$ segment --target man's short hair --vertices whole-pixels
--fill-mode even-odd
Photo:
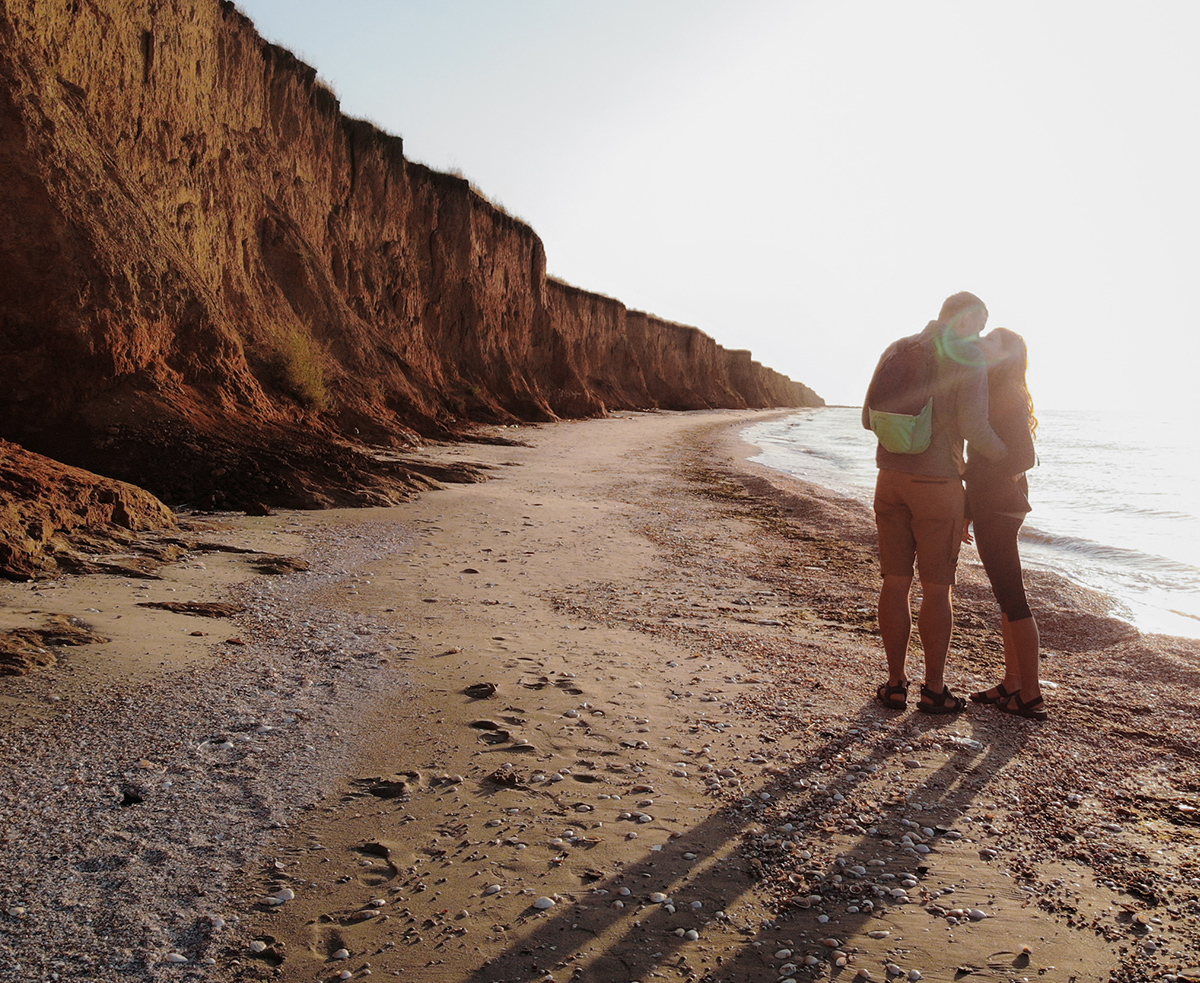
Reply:
[[[987,309],[982,300],[970,292],[962,291],[947,297],[943,303],[937,319],[941,323],[949,325],[970,312],[980,320],[976,331],[982,330],[987,318]]]

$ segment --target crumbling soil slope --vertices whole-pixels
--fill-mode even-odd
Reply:
[[[175,515],[152,495],[142,489],[67,466],[0,440],[0,575],[12,577],[35,577],[65,569],[76,569],[86,564],[88,555],[122,550],[123,541],[133,533],[175,527]]]
[[[235,506],[263,498],[324,504],[331,488],[362,485],[344,466],[324,467],[319,449],[346,440],[395,445],[422,435],[451,435],[469,421],[537,420],[602,414],[612,408],[807,405],[821,402],[810,390],[685,326],[672,324],[546,278],[542,243],[530,228],[485,201],[465,180],[407,161],[399,139],[346,116],[311,68],[261,38],[232,4],[215,0],[9,0],[0,9],[0,343],[8,383],[0,392],[0,435],[62,460],[144,485],[170,501],[213,499]],[[296,461],[281,451],[252,489],[237,472],[211,463],[232,447],[251,459],[260,445],[284,449],[291,439],[306,445]],[[160,435],[151,456],[143,445],[147,431]]]

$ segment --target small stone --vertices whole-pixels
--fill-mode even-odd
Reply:
[[[692,929],[687,931],[684,936],[684,938],[690,941],[695,941],[699,939],[699,934],[697,930]]]
[[[659,904],[666,902],[669,896],[660,892],[655,892],[650,895],[650,903]]]
[[[176,952],[170,952],[165,957],[165,962],[173,964],[184,964],[189,962],[188,957]]]
[[[485,896],[489,896],[497,894],[502,890],[502,886],[499,884],[491,884],[484,889],[483,894]]]
[[[556,905],[555,900],[544,896],[539,898],[533,903],[533,907],[538,910],[546,910]]]
[[[335,960],[345,960],[350,958],[350,952],[344,948],[340,948],[332,954],[331,958]]]

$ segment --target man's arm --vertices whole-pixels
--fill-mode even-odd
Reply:
[[[960,432],[969,444],[972,454],[978,453],[992,460],[999,460],[1007,454],[1007,448],[991,427],[988,420],[988,387],[986,370],[971,366],[964,366],[957,391],[957,420]]]

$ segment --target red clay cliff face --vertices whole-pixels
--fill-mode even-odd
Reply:
[[[691,329],[629,310],[615,301],[547,279],[542,244],[530,228],[487,203],[464,180],[406,161],[400,139],[345,116],[309,67],[261,39],[233,5],[215,0],[7,0],[0,10],[0,355],[0,436],[64,461],[142,485],[173,503],[318,505],[386,500],[408,483],[401,468],[383,474],[353,444],[397,444],[454,433],[469,421],[548,420],[621,408],[820,405],[812,391]]]

